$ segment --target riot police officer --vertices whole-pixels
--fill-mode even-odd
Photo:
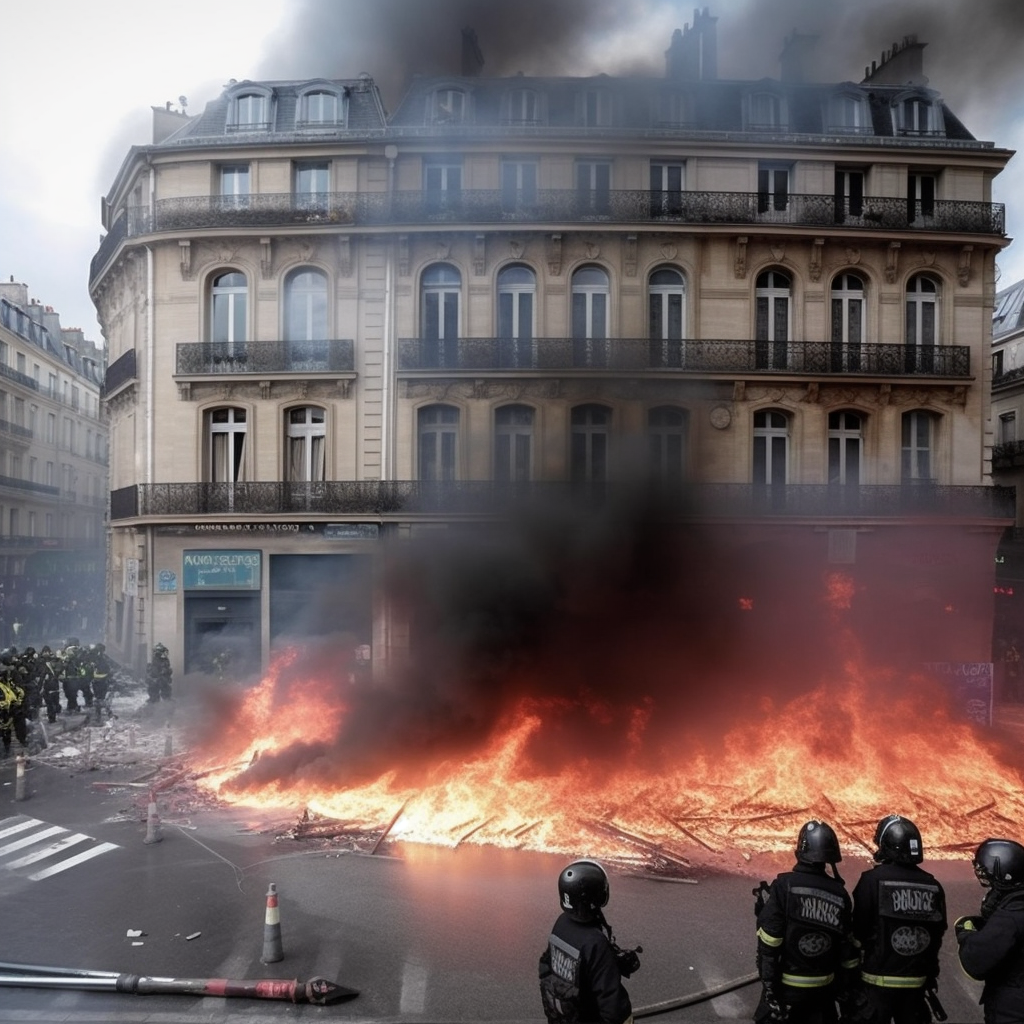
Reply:
[[[85,654],[77,637],[69,637],[63,650],[62,685],[69,713],[85,710],[78,703],[79,691],[83,694],[85,709],[90,708],[94,700],[85,663]]]
[[[857,1018],[873,1024],[918,1024],[931,1019],[925,999],[935,1000],[939,970],[939,950],[947,925],[945,893],[937,878],[920,867],[924,855],[921,833],[912,820],[892,813],[878,821],[874,837],[876,865],[863,872],[854,890],[854,934],[861,948],[862,964],[857,992],[863,1005]]]
[[[153,658],[147,666],[147,690],[149,703],[155,703],[162,699],[167,700],[172,700],[172,672],[167,649],[164,644],[157,642],[153,648]]]
[[[558,891],[562,912],[554,924],[546,949],[540,959],[540,987],[544,1012],[550,1024],[565,1024],[578,1021],[584,1024],[632,1024],[631,999],[621,981],[639,968],[638,954],[643,949],[623,950],[618,947],[603,913],[610,894],[608,875],[597,861],[582,859],[567,865],[558,876]]]
[[[49,645],[44,645],[40,650],[36,666],[36,674],[43,704],[45,705],[48,722],[55,723],[60,710],[61,682],[61,667],[60,660]]]
[[[975,873],[981,885],[989,890],[982,902],[980,915],[960,917],[954,924],[960,964],[968,975],[985,983],[981,997],[985,1024],[1015,1024],[1024,1020],[1024,846],[1014,840],[989,838],[980,844],[973,859]]]
[[[791,871],[780,873],[771,884],[761,883],[765,893],[757,905],[757,967],[763,990],[753,1021],[787,1020],[792,1024],[831,1024],[838,1019],[836,1000],[852,982],[859,961],[852,937],[852,902],[836,866],[842,859],[838,839],[832,827],[817,819],[803,824],[796,841],[796,864]]]

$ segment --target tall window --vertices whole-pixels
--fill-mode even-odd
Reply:
[[[285,340],[290,342],[328,339],[328,288],[326,275],[318,269],[304,268],[290,272],[285,282],[284,306],[285,310]]]
[[[250,170],[248,164],[223,165],[220,170],[220,183],[221,203],[224,208],[247,208],[249,204],[250,188]]]
[[[785,212],[788,207],[790,168],[788,164],[762,162],[758,169],[758,186],[757,209],[758,213],[768,215],[767,219],[773,219],[773,215]]]
[[[610,211],[610,184],[611,164],[607,161],[579,161],[576,165],[576,177],[577,199],[581,216],[607,216]]]
[[[873,129],[868,108],[863,97],[852,93],[839,93],[829,97],[826,119],[826,132],[847,132],[870,133]]]
[[[294,188],[296,209],[318,212],[326,212],[329,204],[330,179],[330,164],[323,161],[296,162],[294,169]]]
[[[908,97],[901,100],[895,108],[896,127],[899,134],[908,135],[916,135],[937,134],[940,129],[940,119],[936,107],[928,97]]]
[[[216,277],[213,282],[211,294],[210,339],[214,343],[227,345],[228,354],[234,354],[234,347],[237,343],[240,349],[246,337],[247,303],[247,282],[244,274],[236,271],[230,271]]]
[[[833,280],[831,292],[831,372],[860,371],[864,328],[864,284],[860,277],[854,274],[841,274]]]
[[[325,409],[313,406],[288,409],[286,429],[287,473],[286,479],[293,482],[316,482],[325,480],[326,469],[325,446]]]
[[[537,162],[533,160],[508,160],[501,163],[501,175],[502,210],[506,213],[512,213],[525,208],[535,207],[538,198],[537,185],[538,177]]]
[[[430,110],[432,122],[439,124],[450,124],[461,123],[465,120],[466,106],[466,95],[462,90],[451,88],[438,89],[433,95]]]
[[[451,481],[457,479],[458,436],[460,415],[457,407],[439,404],[421,408],[418,413],[418,458],[419,480],[424,481]]]
[[[650,207],[652,216],[679,216],[682,212],[682,204],[685,166],[682,162],[652,161],[650,168]]]
[[[848,411],[830,412],[828,419],[828,483],[854,486],[859,485],[861,478],[862,440],[862,418],[859,414]]]
[[[999,423],[998,444],[1008,444],[1013,443],[1017,440],[1016,421],[1016,412],[1012,411],[999,415]]]
[[[755,292],[755,361],[757,369],[785,369],[787,365],[790,328],[791,281],[787,274],[773,269],[757,276]]]
[[[747,99],[747,127],[757,130],[767,130],[784,128],[786,119],[786,108],[784,100],[775,94],[762,92],[750,95]]]
[[[498,338],[503,350],[501,354],[501,366],[507,365],[528,367],[533,365],[534,310],[535,306],[536,276],[531,268],[520,265],[509,265],[500,271],[498,277]]]
[[[925,275],[914,275],[907,284],[905,334],[905,367],[908,372],[933,372],[935,364],[935,350],[938,343],[938,318],[939,286],[935,280]]]
[[[784,413],[772,410],[762,410],[754,414],[753,447],[753,483],[760,485],[786,484],[787,480],[787,466],[789,442],[789,417]]]
[[[936,177],[930,174],[910,173],[908,177],[907,214],[909,223],[927,224],[931,223],[935,213]]]
[[[863,170],[836,168],[835,173],[835,189],[834,194],[836,223],[842,223],[848,218],[860,218],[863,213],[864,181],[864,174]]]
[[[607,343],[609,280],[606,270],[595,266],[586,266],[575,271],[572,277],[571,318],[574,366],[605,366],[607,362]]]
[[[425,269],[421,282],[421,301],[422,335],[425,367],[452,367],[457,366],[461,284],[461,276],[456,268],[446,264],[437,264]]]
[[[506,117],[507,123],[515,125],[530,125],[542,123],[538,94],[532,89],[517,88],[510,91],[506,98]]]
[[[237,131],[267,130],[270,121],[269,110],[269,97],[256,93],[246,93],[234,97],[232,108],[232,118],[229,122],[228,127]]]
[[[686,475],[687,435],[688,419],[684,410],[673,407],[658,407],[650,410],[648,414],[649,469],[652,479],[667,484],[678,483],[684,480]]]
[[[207,414],[208,456],[210,478],[212,482],[233,484],[246,479],[246,448],[247,418],[245,409],[236,407],[224,407],[210,410]]]
[[[683,340],[685,328],[685,280],[681,272],[674,268],[659,268],[651,274],[649,285],[649,318],[650,366],[655,367],[682,367],[684,360]]]
[[[516,404],[498,407],[494,414],[494,480],[502,482],[529,481],[532,477],[532,458],[534,419],[534,410],[527,405]]]
[[[612,101],[610,93],[604,89],[587,89],[580,94],[578,104],[579,123],[583,126],[590,127],[603,127],[610,126],[612,122]]]
[[[588,404],[575,407],[571,410],[570,425],[571,429],[570,450],[570,480],[575,483],[601,483],[607,479],[609,456],[609,438],[612,410],[602,405]]]
[[[932,453],[934,442],[935,419],[932,414],[921,410],[916,410],[902,414],[902,443],[901,476],[902,482],[912,484],[935,482],[932,461]]]
[[[462,171],[461,163],[454,161],[438,161],[424,164],[424,197],[427,213],[433,215],[442,215],[459,209],[461,203]]]

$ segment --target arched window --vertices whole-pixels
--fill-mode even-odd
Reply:
[[[247,479],[246,462],[247,413],[243,407],[220,407],[209,410],[206,414],[207,452],[207,467],[210,482],[233,484]]]
[[[286,413],[286,480],[293,482],[315,482],[324,480],[326,472],[326,455],[325,451],[326,435],[325,427],[326,417],[324,408],[316,406],[302,406],[288,409]]]
[[[457,365],[460,312],[461,276],[457,269],[447,264],[435,264],[425,270],[421,279],[421,311],[424,358],[423,365],[426,368],[453,367]]]
[[[451,481],[457,479],[458,439],[460,416],[459,409],[450,405],[437,404],[421,408],[418,412],[418,468],[420,481]]]
[[[831,323],[830,327],[831,355],[831,372],[856,371],[861,370],[862,346],[864,339],[864,282],[857,274],[841,274],[833,279],[831,291]]]
[[[285,313],[285,340],[290,342],[320,340],[325,340],[329,337],[328,322],[328,286],[326,274],[315,268],[301,268],[290,272],[285,281],[284,309]]]
[[[497,283],[498,293],[497,313],[498,317],[497,334],[502,350],[500,356],[501,366],[528,367],[534,365],[533,347],[536,283],[536,275],[532,269],[523,265],[509,265],[499,271]]]
[[[757,369],[785,369],[787,365],[790,330],[791,278],[786,274],[776,269],[759,274],[756,280],[755,299],[755,360]]]
[[[570,446],[570,480],[575,483],[603,483],[608,477],[610,431],[612,410],[602,405],[587,404],[572,408],[570,418],[571,433]]]
[[[941,110],[928,95],[910,95],[898,98],[893,107],[894,125],[897,134],[914,136],[943,134],[943,128]]]
[[[825,130],[830,133],[835,132],[844,133],[873,134],[873,129],[870,114],[866,99],[862,94],[849,92],[838,92],[829,97],[827,105]]]
[[[332,126],[345,123],[345,110],[343,98],[336,91],[323,88],[313,88],[301,94],[297,108],[297,126],[302,127]]]
[[[227,124],[228,130],[239,131],[267,131],[271,125],[271,94],[249,87],[231,96]]]
[[[506,123],[514,125],[534,125],[543,123],[543,119],[540,98],[535,90],[524,88],[516,88],[509,91],[505,99],[505,117]]]
[[[683,339],[685,335],[685,278],[678,269],[663,266],[652,273],[649,280],[649,321],[650,367],[681,367],[684,363]]]
[[[584,266],[573,273],[571,291],[571,326],[572,330],[574,366],[607,366],[607,342],[609,290],[609,276],[603,268],[595,266]]]
[[[758,485],[786,484],[787,480],[787,470],[789,439],[789,417],[785,413],[774,410],[762,410],[754,414],[753,447],[753,484]]]
[[[236,356],[244,353],[244,344],[247,334],[247,280],[243,273],[236,271],[227,271],[214,278],[211,286],[209,332],[210,341],[224,350],[214,350],[214,358],[221,356]]]
[[[922,410],[915,410],[902,414],[901,470],[901,479],[904,484],[923,484],[935,482],[935,472],[933,464],[933,451],[935,442],[936,418],[933,414]]]
[[[649,467],[652,480],[668,484],[679,483],[686,478],[688,422],[688,412],[679,408],[665,406],[650,409],[648,415]]]
[[[848,410],[829,413],[828,422],[828,483],[855,486],[861,484],[862,440],[863,419],[859,414]]]
[[[773,130],[782,129],[787,126],[787,111],[785,99],[776,94],[767,92],[759,92],[748,95],[746,106],[746,122],[748,129],[759,130]]]
[[[498,407],[494,414],[494,480],[502,482],[529,481],[532,477],[532,457],[535,410],[521,403]]]
[[[434,124],[455,124],[462,123],[466,118],[467,97],[463,90],[455,88],[440,88],[433,93],[429,107],[430,119]]]
[[[905,368],[907,372],[935,372],[935,351],[939,341],[939,311],[940,287],[936,280],[924,274],[913,275],[907,284],[905,314]]]

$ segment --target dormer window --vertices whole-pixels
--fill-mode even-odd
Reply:
[[[228,130],[237,132],[266,131],[271,128],[271,96],[268,90],[246,89],[232,96],[227,125]]]
[[[676,92],[664,93],[657,97],[653,114],[653,122],[656,127],[678,128],[692,125],[695,121],[691,96]]]
[[[857,93],[836,93],[828,99],[825,124],[825,131],[829,133],[860,134],[873,134],[873,127],[866,98]]]
[[[777,130],[786,128],[788,121],[788,113],[784,99],[776,94],[767,92],[754,93],[747,97],[746,110],[746,124],[748,129],[755,130]]]
[[[438,89],[433,95],[430,112],[432,124],[460,124],[464,122],[466,111],[466,95],[462,90],[454,88]]]
[[[893,106],[894,128],[897,134],[905,136],[936,135],[944,134],[943,118],[938,104],[926,96],[906,96],[898,100]]]
[[[300,94],[296,114],[296,122],[298,127],[328,127],[345,123],[344,95],[335,90],[329,90],[325,88],[315,88]]]
[[[511,90],[506,97],[505,110],[505,120],[508,125],[534,125],[543,123],[540,98],[534,90],[523,88]]]
[[[578,109],[579,124],[588,127],[607,127],[612,125],[612,100],[608,90],[595,88],[583,91],[579,96]]]

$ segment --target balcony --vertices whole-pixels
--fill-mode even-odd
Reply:
[[[24,443],[28,443],[33,438],[33,430],[0,418],[0,434]]]
[[[1024,467],[1024,441],[1014,441],[994,445],[992,449],[992,466],[994,470],[1004,470]]]
[[[104,380],[100,394],[101,398],[108,398],[129,382],[137,379],[136,352],[134,348],[128,350],[107,367]]]
[[[39,391],[39,383],[33,378],[22,372],[12,368],[5,363],[0,362],[0,377],[3,377],[13,382],[37,392]]]
[[[781,198],[767,193],[686,191],[538,189],[529,192],[465,189],[450,191],[412,191],[344,193],[264,193],[241,196],[208,195],[157,200],[152,211],[133,211],[127,235],[216,228],[259,228],[307,225],[331,227],[451,224],[477,225],[602,223],[632,225],[701,226],[843,228],[871,231],[1001,235],[1005,234],[1004,204],[940,199],[925,203],[894,197],[867,197],[853,204],[829,194],[790,194]],[[101,244],[98,261],[111,245],[109,234]]]
[[[189,376],[285,373],[354,373],[354,342],[350,339],[314,341],[261,341],[198,343],[179,343],[176,347],[176,375]]]
[[[171,483],[134,485],[111,492],[110,518],[114,521],[140,517],[307,514],[403,518],[410,515],[466,515],[502,517],[518,504],[577,500],[586,506],[635,491],[635,485],[575,485],[559,481],[506,484],[487,481],[428,482],[414,481],[327,481],[310,483],[270,481],[238,483]],[[700,485],[672,490],[671,515],[679,520],[713,518],[809,517],[831,519],[931,517],[1012,520],[1016,511],[1014,487],[946,486],[924,483],[910,486],[749,485],[739,484]]]
[[[967,346],[915,346],[869,343],[857,345],[812,341],[768,342],[749,340],[694,339],[678,340],[539,338],[528,339],[470,338],[439,340],[416,338],[399,340],[397,365],[399,372],[445,371],[498,372],[550,371],[681,372],[700,374],[766,374],[808,376],[850,375],[966,379],[970,377],[970,352]]]

